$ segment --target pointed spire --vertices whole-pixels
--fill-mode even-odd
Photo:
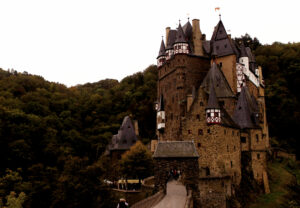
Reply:
[[[183,30],[181,25],[179,21],[179,26],[177,30],[177,36],[175,42],[176,43],[186,43],[186,42]]]
[[[164,103],[163,94],[161,94],[158,108],[158,111],[164,111]]]
[[[161,56],[165,56],[166,55],[165,52],[165,45],[163,39],[162,39],[160,48],[159,53],[157,58],[159,58]]]
[[[241,91],[240,95],[239,95],[237,104],[233,115],[233,119],[242,129],[249,128],[257,128],[258,126],[257,120],[255,117],[257,114],[257,107],[256,100],[251,97],[251,96],[247,87],[248,86],[244,86]]]
[[[204,90],[205,92],[209,93],[210,91],[211,86],[213,86],[217,97],[220,98],[231,97],[235,97],[235,96],[230,87],[226,78],[222,71],[222,70],[219,69],[215,62],[213,62],[211,67],[207,74],[203,80],[201,86]]]
[[[211,85],[210,90],[209,96],[208,103],[206,107],[206,109],[220,109],[220,106],[219,106],[215,91],[213,85]]]
[[[240,56],[241,57],[248,57],[245,46],[243,42],[243,40],[240,46],[240,53],[241,51]]]

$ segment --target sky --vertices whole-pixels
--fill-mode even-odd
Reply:
[[[293,42],[300,42],[300,24],[299,0],[215,0],[137,0],[16,0],[0,0],[0,69],[13,69],[19,72],[27,71],[28,73],[43,76],[46,80],[64,84],[68,87],[89,82],[96,82],[103,79],[110,78],[119,80],[138,71],[142,71],[152,64],[156,64],[156,60],[163,35],[165,38],[165,28],[169,26],[173,29],[177,27],[180,19],[182,24],[186,23],[188,19],[200,19],[200,28],[209,40],[215,26],[219,20],[219,12],[215,12],[215,7],[220,7],[221,18],[227,31],[234,37],[239,37],[247,33],[253,37],[257,37],[262,44],[271,44],[276,41],[284,43]]]

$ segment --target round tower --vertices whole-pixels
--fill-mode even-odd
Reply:
[[[185,38],[183,30],[180,23],[179,24],[179,28],[178,26],[177,34],[175,42],[173,46],[174,52],[174,54],[188,54],[189,52],[189,46]]]

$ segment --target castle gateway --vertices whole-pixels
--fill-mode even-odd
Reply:
[[[242,174],[242,168],[246,165],[255,180],[260,184],[268,183],[266,175],[266,154],[269,148],[269,139],[264,96],[264,85],[261,68],[256,65],[255,58],[249,47],[245,47],[243,43],[237,43],[227,33],[221,19],[217,24],[209,41],[201,31],[199,20],[193,19],[192,24],[188,21],[184,26],[179,25],[177,29],[166,28],[166,41],[162,40],[157,60],[158,70],[158,82],[157,93],[158,97],[157,116],[157,127],[158,143],[154,157],[156,164],[156,188],[165,189],[167,169],[177,168],[191,177],[184,183],[194,191],[193,197],[201,207],[226,207],[226,198],[233,195],[243,179]],[[242,164],[243,158],[249,158],[247,164]],[[187,181],[193,181],[194,187]]]

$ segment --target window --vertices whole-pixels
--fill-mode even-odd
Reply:
[[[136,143],[136,140],[132,140],[132,144]]]
[[[130,126],[127,127],[130,128]]]
[[[220,108],[221,107],[225,106],[224,105],[224,101],[219,101]]]
[[[233,162],[231,160],[230,165],[231,163],[231,169],[233,166]]]
[[[198,113],[196,116],[196,119],[200,120],[200,115]]]
[[[234,152],[236,150],[236,146],[234,146]]]
[[[207,129],[207,133],[210,133],[210,129]]]
[[[219,66],[222,67],[222,62],[221,63],[220,61]]]
[[[229,152],[229,146],[227,144],[227,152]]]
[[[198,129],[198,135],[203,135],[203,130],[202,129]]]
[[[226,135],[226,129],[224,129],[224,135]]]
[[[197,143],[198,148],[201,147],[201,143]]]
[[[190,130],[188,130],[188,134],[191,134],[193,132]]]
[[[209,176],[210,174],[210,169],[207,167],[205,168],[206,176]]]
[[[122,142],[123,144],[127,144],[127,140],[123,140]]]
[[[256,134],[256,142],[259,142],[259,136],[260,135]]]
[[[257,159],[260,159],[260,154],[257,154]]]
[[[227,44],[225,44],[224,47],[227,48]]]
[[[241,143],[246,143],[246,137],[241,137]]]
[[[203,106],[203,102],[200,102],[200,106]]]

